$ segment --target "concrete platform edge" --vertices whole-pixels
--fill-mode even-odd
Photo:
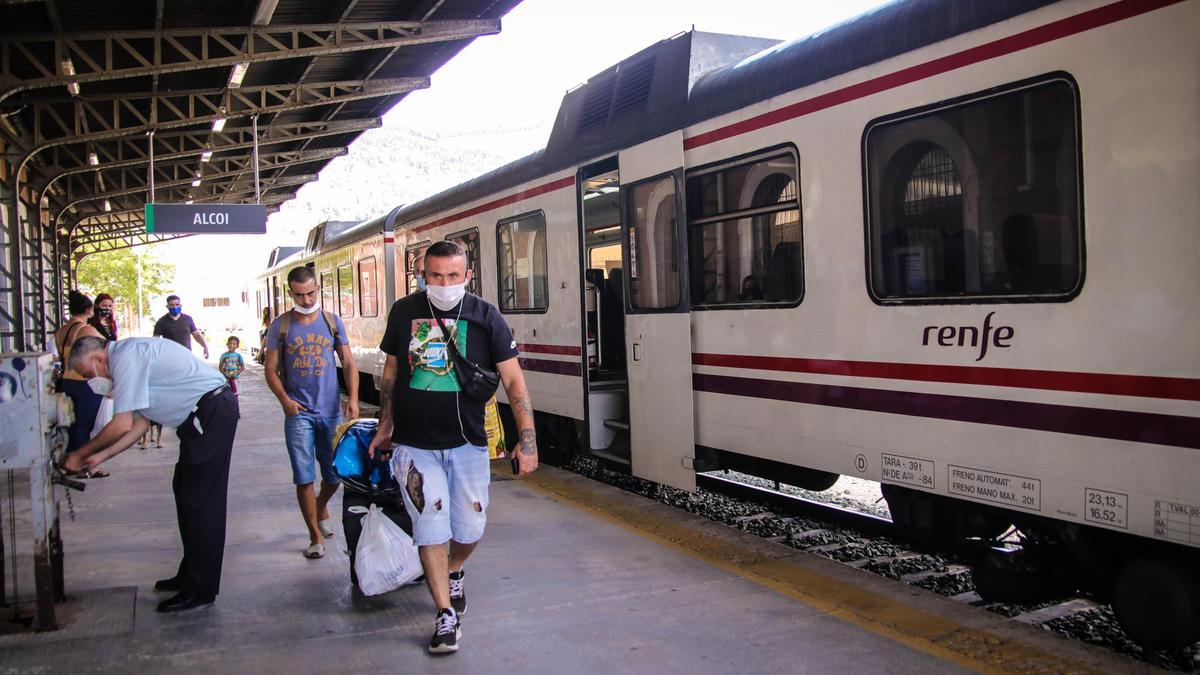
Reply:
[[[535,474],[519,479],[525,485],[687,555],[802,602],[856,626],[951,663],[980,672],[1158,672],[1145,664],[965,605],[923,589],[904,585],[814,554],[808,554],[636,495],[553,467],[542,466]]]

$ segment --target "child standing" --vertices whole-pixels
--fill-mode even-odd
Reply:
[[[227,341],[227,347],[228,351],[221,355],[219,362],[219,370],[226,378],[230,387],[236,395],[238,392],[237,381],[240,375],[245,369],[243,357],[237,352],[241,341],[235,336],[231,336]]]

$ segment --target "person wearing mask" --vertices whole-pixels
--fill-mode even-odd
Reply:
[[[178,295],[170,295],[167,299],[168,312],[158,319],[153,330],[153,335],[166,337],[191,351],[191,338],[195,338],[202,348],[205,360],[209,358],[209,351],[204,338],[189,315],[182,313],[181,301]]]
[[[265,375],[268,386],[277,398],[284,412],[285,443],[289,454],[298,504],[309,534],[309,545],[304,553],[306,558],[317,559],[325,555],[324,539],[334,536],[328,505],[340,484],[333,462],[334,457],[333,436],[342,419],[334,353],[340,357],[348,395],[345,413],[348,420],[358,418],[358,372],[341,318],[320,308],[320,289],[312,267],[295,267],[287,275],[287,284],[294,306],[274,320],[267,335]],[[318,466],[322,477],[319,495],[314,490]]]
[[[532,405],[519,362],[516,339],[498,308],[466,290],[471,278],[463,249],[455,243],[441,240],[425,251],[423,271],[427,289],[399,299],[391,306],[380,348],[387,356],[380,390],[380,420],[368,453],[394,451],[391,465],[413,525],[413,541],[417,545],[427,584],[437,610],[434,633],[427,650],[432,654],[456,653],[461,636],[460,616],[466,609],[463,565],[483,535],[487,517],[490,468],[485,420],[485,403],[464,394],[448,346],[451,340],[462,357],[489,370],[498,371],[514,416],[519,435],[514,462],[521,475],[536,470],[538,459]]]
[[[109,341],[116,341],[118,337],[118,330],[117,321],[114,314],[114,301],[111,295],[104,293],[99,293],[94,300],[94,313],[89,322],[91,326],[97,330],[102,337]]]
[[[239,417],[238,401],[221,374],[173,341],[150,338],[129,338],[113,343],[97,336],[79,338],[68,362],[83,377],[104,379],[111,388],[115,416],[95,437],[62,462],[67,471],[91,470],[130,447],[147,429],[151,420],[177,429],[179,456],[172,482],[183,555],[175,576],[157,581],[155,590],[176,593],[158,604],[157,612],[177,612],[212,604],[219,592],[225,540],[229,468]]]
[[[90,323],[94,307],[92,300],[75,289],[68,293],[68,305],[70,320],[55,332],[55,343],[62,360],[64,370],[61,379],[61,387],[74,404],[74,419],[68,430],[68,443],[65,452],[70,455],[89,441],[104,396],[93,389],[86,376],[70,368],[69,360],[76,342],[83,337],[103,337]],[[106,477],[108,473],[98,472],[91,477]]]

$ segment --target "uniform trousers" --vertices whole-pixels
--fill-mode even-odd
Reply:
[[[177,512],[178,524],[184,551],[177,575],[184,591],[203,596],[216,596],[219,591],[226,531],[227,491],[232,449],[240,415],[237,396],[231,391],[225,390],[200,404],[176,431],[180,442],[180,453],[172,482]],[[200,422],[200,430],[196,426],[193,417]]]

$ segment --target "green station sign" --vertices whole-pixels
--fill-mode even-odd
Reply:
[[[266,230],[266,207],[261,205],[197,204],[166,204],[150,203],[145,205],[145,225],[147,233],[166,234],[264,234]]]

